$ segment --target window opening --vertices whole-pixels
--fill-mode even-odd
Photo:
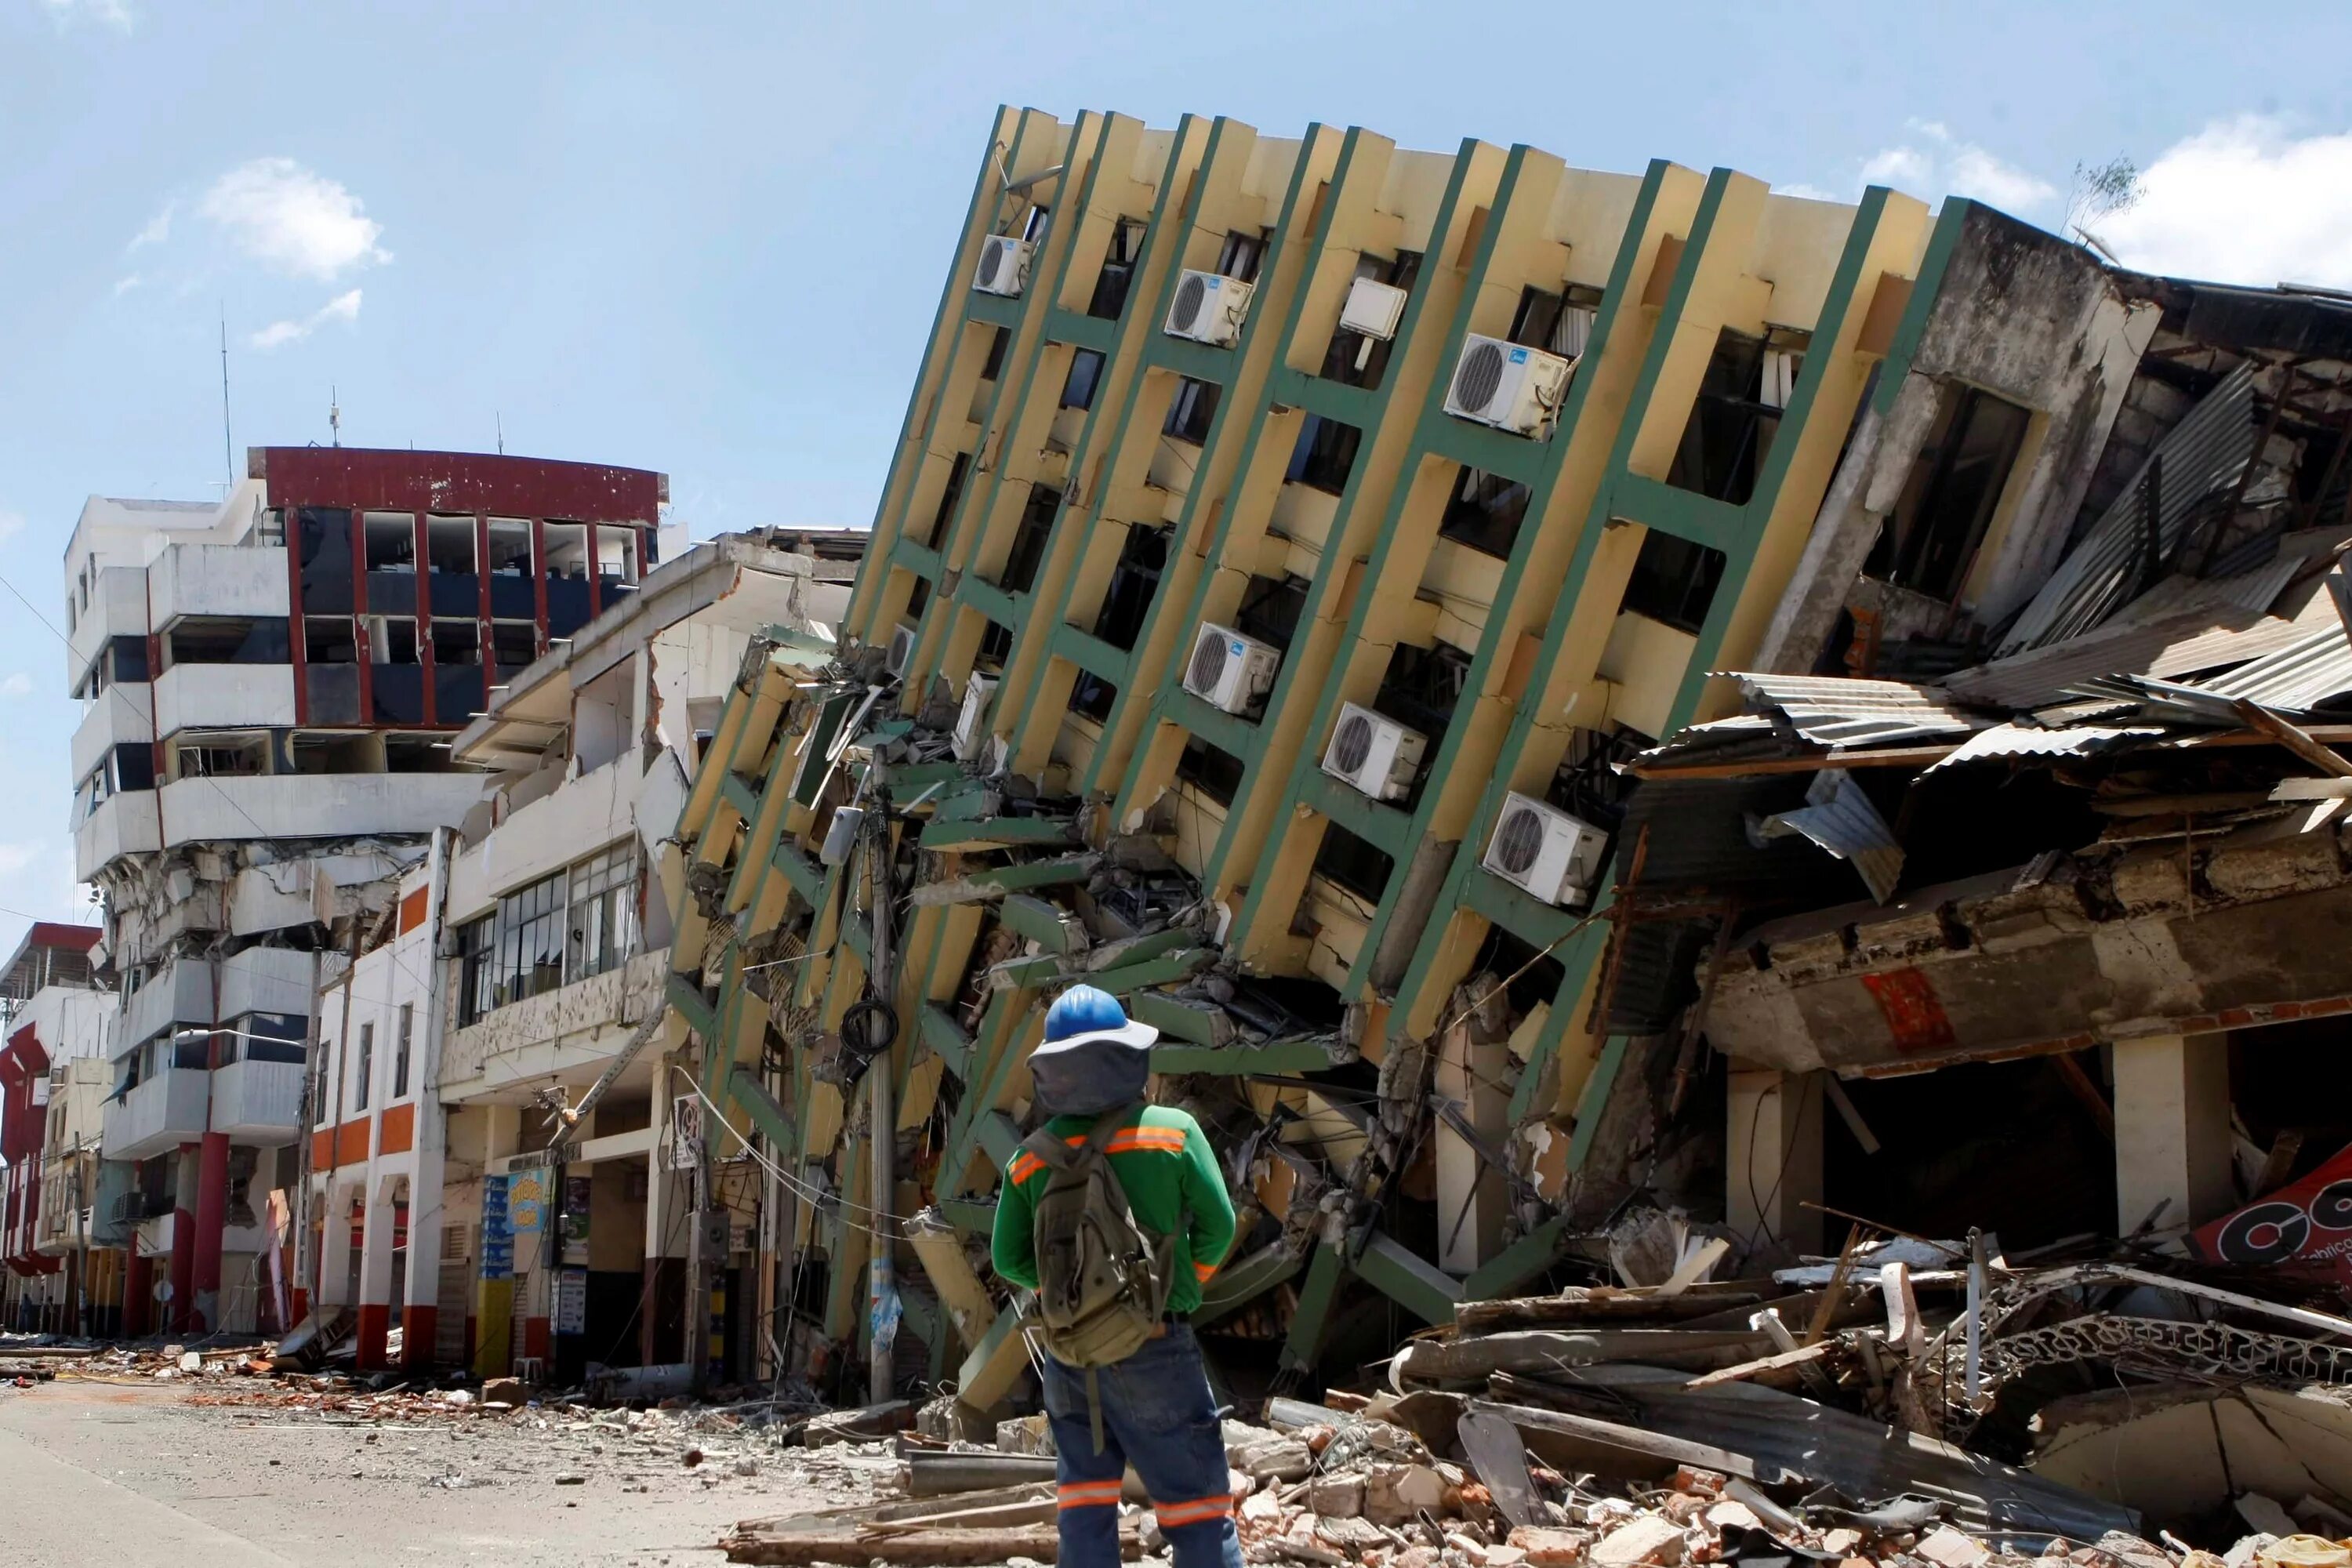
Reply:
[[[1285,479],[1335,494],[1343,493],[1353,468],[1360,445],[1361,432],[1358,427],[1310,414],[1304,420]]]
[[[1245,772],[1243,761],[1196,734],[1189,739],[1178,761],[1176,775],[1220,805],[1229,806],[1238,792]]]
[[[1527,485],[1465,465],[1458,482],[1452,488],[1439,527],[1441,536],[1504,561],[1510,559],[1530,500],[1530,492]]]
[[[1163,425],[1163,434],[1196,446],[1205,444],[1219,405],[1221,389],[1212,383],[1183,376]]]
[[[1777,432],[1787,385],[1793,385],[1793,370],[1785,357],[1769,355],[1765,341],[1727,329],[1721,331],[1665,482],[1736,506],[1747,503]],[[1767,358],[1773,358],[1773,389],[1784,395],[1776,400],[1767,398]]]
[[[1060,395],[1059,405],[1065,408],[1088,409],[1092,406],[1105,356],[1099,352],[1082,348],[1076,351]]]
[[[1286,651],[1306,609],[1309,582],[1295,574],[1286,574],[1279,579],[1250,577],[1234,622],[1234,629],[1261,642]]]
[[[1393,858],[1335,821],[1328,821],[1313,866],[1316,873],[1375,906],[1382,900],[1393,868]]]
[[[1110,576],[1104,601],[1094,625],[1094,636],[1115,647],[1131,651],[1147,618],[1165,566],[1169,539],[1167,531],[1144,524],[1130,524]]]
[[[1094,287],[1087,314],[1097,319],[1115,320],[1121,315],[1131,287],[1134,272],[1141,256],[1146,226],[1141,220],[1120,218],[1116,221],[1104,264]]]
[[[1028,593],[1034,585],[1035,575],[1045,555],[1055,518],[1060,505],[1061,492],[1050,484],[1040,482],[1031,485],[998,585],[1009,593]]]
[[[1255,234],[1230,230],[1222,245],[1215,269],[1219,274],[1244,282],[1255,282],[1257,279],[1266,244],[1265,231],[1262,230]]]
[[[1722,577],[1727,559],[1722,552],[1653,528],[1647,532],[1620,606],[1695,636],[1702,628]]]
[[[405,1097],[408,1091],[414,1017],[414,1005],[403,1002],[398,1010],[396,1023],[393,1095],[395,1100]]]
[[[1865,563],[1865,575],[1947,602],[1958,597],[1998,506],[2031,422],[2031,411],[1973,387],[1949,389],[1935,430],[1916,458],[1905,486]]]

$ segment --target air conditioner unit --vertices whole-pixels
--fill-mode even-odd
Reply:
[[[1213,624],[1202,625],[1182,679],[1185,689],[1225,711],[1243,715],[1262,705],[1275,680],[1282,658],[1276,649],[1230,629]]]
[[[977,289],[1003,296],[1018,297],[1025,286],[1034,250],[1032,241],[1009,236],[992,236],[983,240],[974,284]]]
[[[1481,864],[1485,868],[1557,907],[1579,907],[1587,901],[1599,874],[1607,839],[1604,831],[1541,801],[1515,793],[1508,794]]]
[[[1355,279],[1341,311],[1339,327],[1379,341],[1392,341],[1409,296],[1408,290],[1368,278]]]
[[[1474,334],[1467,337],[1446,395],[1446,413],[1538,440],[1547,437],[1564,398],[1570,368],[1570,362],[1541,350]]]
[[[970,675],[962,705],[953,732],[953,752],[959,761],[970,761],[977,754],[987,735],[984,721],[988,703],[999,683],[998,679],[975,671]]]
[[[1164,325],[1166,334],[1222,347],[1231,346],[1238,340],[1255,287],[1250,283],[1212,272],[1187,269],[1182,274]]]
[[[903,677],[915,648],[918,634],[916,626],[901,622],[894,630],[888,646],[886,660],[887,673],[895,678]]]
[[[1426,747],[1426,737],[1370,709],[1345,702],[1321,763],[1322,770],[1375,800],[1399,800],[1408,794]]]

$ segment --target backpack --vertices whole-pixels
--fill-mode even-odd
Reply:
[[[1129,1357],[1158,1331],[1166,1308],[1174,1258],[1175,1236],[1155,1238],[1137,1223],[1105,1147],[1141,1105],[1140,1100],[1099,1116],[1085,1142],[1073,1147],[1044,1127],[1026,1139],[1022,1147],[1045,1163],[1047,1185],[1035,1203],[1033,1235],[1039,1282],[1037,1337],[1045,1351],[1063,1365],[1086,1372],[1096,1450],[1103,1446],[1097,1370]]]

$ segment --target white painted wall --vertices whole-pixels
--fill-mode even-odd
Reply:
[[[185,729],[291,728],[297,721],[293,668],[290,664],[183,663],[166,671],[152,684],[157,734],[167,737]]]
[[[199,543],[169,544],[149,567],[149,605],[156,628],[167,628],[181,616],[284,617],[290,613],[290,565],[286,547]]]

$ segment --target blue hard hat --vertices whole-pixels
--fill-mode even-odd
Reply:
[[[1051,1005],[1045,1020],[1045,1040],[1033,1056],[1059,1052],[1098,1042],[1121,1045],[1139,1049],[1148,1048],[1158,1038],[1159,1031],[1151,1026],[1130,1021],[1117,998],[1095,986],[1079,984],[1063,993]]]

